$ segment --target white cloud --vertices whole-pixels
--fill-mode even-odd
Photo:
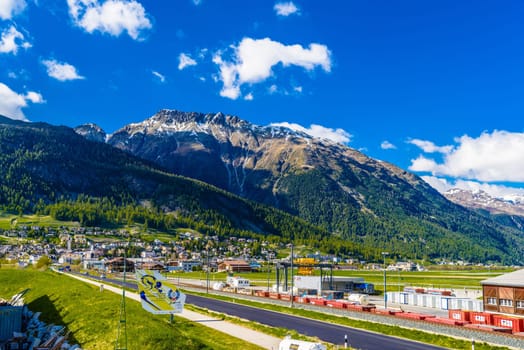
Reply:
[[[8,20],[12,18],[16,15],[20,13],[25,9],[27,4],[26,4],[25,0],[1,0],[0,3],[0,19],[7,20]]]
[[[308,129],[300,125],[295,123],[282,122],[280,123],[273,123],[269,126],[284,127],[288,128],[292,130],[303,132],[313,137],[323,139],[327,139],[335,142],[340,143],[346,144],[350,142],[352,135],[340,128],[335,129],[329,128],[320,125],[312,124]]]
[[[285,68],[292,65],[298,66],[310,71],[319,65],[325,72],[330,72],[331,68],[331,63],[330,52],[326,46],[314,43],[310,44],[308,48],[304,48],[300,45],[285,45],[267,38],[263,39],[258,39],[244,38],[237,47],[231,46],[234,52],[230,61],[226,61],[222,56],[224,52],[219,52],[213,56],[213,62],[219,66],[220,71],[219,80],[223,82],[223,87],[220,93],[221,96],[233,99],[237,99],[241,94],[241,85],[247,83],[252,84],[259,83],[264,81],[274,74],[272,69],[275,65],[282,64]]]
[[[244,100],[250,101],[254,99],[254,97],[252,93],[247,93],[249,94],[245,95]]]
[[[181,70],[182,70],[189,66],[193,66],[197,65],[197,63],[189,54],[181,53],[179,56],[179,62],[178,69]]]
[[[273,84],[268,88],[268,93],[271,94],[273,94],[277,93],[278,89],[277,85]]]
[[[421,156],[411,162],[410,170],[428,172],[436,176],[444,176],[484,182],[524,182],[524,133],[515,133],[504,131],[494,131],[490,133],[485,132],[475,139],[466,135],[454,140],[459,144],[446,154],[441,164],[434,160]]]
[[[25,98],[33,103],[45,103],[45,100],[44,100],[42,95],[33,91],[29,91],[25,96]]]
[[[17,30],[14,26],[5,29],[2,33],[0,37],[0,53],[12,53],[16,55],[20,46],[25,49],[29,49],[32,45],[28,42],[23,39],[25,39],[24,35]]]
[[[160,82],[163,83],[166,81],[166,77],[162,74],[156,71],[152,71],[152,74],[156,77],[157,77]]]
[[[407,142],[415,145],[423,150],[424,152],[429,153],[440,153],[447,154],[453,150],[453,146],[438,146],[433,143],[433,142],[425,140],[416,139],[412,139]]]
[[[51,77],[56,79],[60,81],[67,81],[72,80],[85,79],[85,77],[79,75],[75,67],[67,63],[62,63],[53,59],[51,60],[43,60],[42,63],[47,69],[47,74]]]
[[[43,103],[45,102],[42,96],[38,93],[31,91],[27,92],[25,95],[19,94],[12,90],[6,85],[0,82],[0,114],[16,120],[27,120],[23,112],[22,113],[22,108],[28,107],[27,106],[28,101],[34,103]]]
[[[381,149],[388,150],[392,149],[396,149],[397,147],[395,145],[390,142],[386,140],[381,143]]]
[[[274,5],[274,9],[279,16],[285,16],[285,17],[289,16],[293,14],[300,14],[299,10],[296,5],[292,2],[288,2],[281,2],[277,3]]]
[[[299,94],[303,92],[303,87],[301,86],[296,86],[292,88],[294,89],[293,90],[298,93],[299,93]]]
[[[113,36],[120,36],[123,32],[127,32],[130,37],[139,41],[143,30],[152,28],[152,24],[147,15],[144,8],[139,2],[132,0],[107,0],[102,3],[98,0],[67,0],[69,8],[69,12],[75,24],[89,33],[96,31],[103,33],[107,33]]]

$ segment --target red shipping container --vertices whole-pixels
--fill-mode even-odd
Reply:
[[[524,332],[524,319],[511,317],[500,315],[493,315],[492,317],[494,325],[500,327],[507,328],[511,328],[514,333]]]
[[[397,317],[406,318],[420,320],[424,320],[427,318],[433,318],[437,316],[424,314],[405,312],[407,313],[398,313],[394,315]]]
[[[376,306],[371,306],[367,305],[369,306],[362,306],[362,311],[367,312],[374,312],[376,308]]]
[[[483,312],[471,312],[470,317],[470,322],[474,324],[480,324],[491,325],[492,323],[492,314]]]
[[[269,293],[269,297],[273,299],[280,299],[280,294],[278,293]]]
[[[448,310],[448,318],[457,321],[463,321],[470,322],[471,317],[471,313],[470,311],[458,310]]]
[[[361,305],[356,304],[352,304],[348,303],[346,307],[348,310],[357,311],[363,311],[363,306]]]
[[[311,304],[322,306],[325,306],[326,305],[326,301],[323,299],[311,299]]]
[[[442,324],[451,325],[462,326],[465,324],[469,323],[469,322],[458,320],[447,318],[443,318],[435,317],[433,318],[426,318],[425,320],[428,322]]]
[[[343,302],[333,301],[329,301],[325,304],[329,307],[338,308],[344,308],[344,304]]]

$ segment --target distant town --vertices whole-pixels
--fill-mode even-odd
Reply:
[[[9,264],[17,264],[21,266],[34,265],[43,257],[47,257],[55,264],[66,265],[106,272],[119,271],[119,265],[125,255],[129,261],[146,268],[177,272],[205,271],[218,272],[224,271],[235,272],[257,271],[272,263],[290,259],[290,244],[274,243],[247,238],[230,237],[220,240],[218,236],[205,236],[189,231],[181,233],[171,239],[153,239],[148,235],[131,234],[126,230],[114,230],[98,228],[74,227],[58,227],[22,226],[15,229],[0,230],[0,235],[4,237],[4,243],[0,245],[0,261]],[[336,269],[353,269],[380,270],[384,268],[384,264],[380,262],[368,262],[357,259],[317,253],[311,254],[302,254],[295,252],[294,257],[314,258],[316,262],[333,264]],[[390,271],[423,271],[425,266],[409,261],[393,260],[385,267]],[[438,263],[452,266],[471,265],[463,261],[442,261]]]

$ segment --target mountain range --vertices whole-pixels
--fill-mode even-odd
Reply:
[[[307,239],[314,237],[316,242],[346,242],[362,252],[367,250],[378,256],[383,249],[403,258],[444,258],[477,261],[515,262],[522,258],[520,252],[524,246],[521,229],[514,225],[509,225],[451,202],[415,175],[388,163],[373,159],[349,147],[280,126],[256,126],[235,116],[218,113],[207,114],[172,110],[163,110],[143,122],[130,124],[109,135],[93,123],[72,129],[39,123],[26,123],[0,119],[0,160],[9,166],[3,170],[2,190],[14,187],[8,196],[0,197],[0,204],[16,202],[21,210],[31,210],[39,202],[49,203],[81,194],[133,199],[137,204],[149,199],[158,210],[165,212],[183,209],[188,213],[214,212],[215,221],[227,221],[237,230]],[[31,185],[29,190],[9,180],[22,179]]]
[[[444,196],[451,201],[468,208],[482,210],[494,215],[507,215],[524,217],[524,199],[519,196],[512,196],[508,198],[500,198],[494,197],[482,190],[476,190],[476,191],[454,188],[445,192]]]

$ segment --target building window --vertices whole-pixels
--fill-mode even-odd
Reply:
[[[487,300],[487,304],[490,305],[497,305],[497,299],[493,297],[488,297]]]
[[[516,303],[516,307],[520,309],[524,309],[524,300],[517,300]]]
[[[513,306],[513,300],[509,299],[500,299],[499,304],[500,306],[504,306],[511,307]]]

